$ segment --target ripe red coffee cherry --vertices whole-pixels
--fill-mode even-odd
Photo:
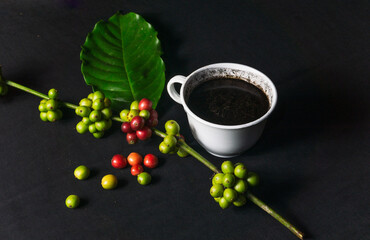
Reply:
[[[143,98],[139,103],[139,110],[148,110],[148,111],[152,110],[152,105],[153,105],[151,101],[149,99],[145,98]]]
[[[129,122],[125,122],[123,123],[122,123],[121,127],[121,131],[125,133],[129,133],[133,132],[133,129],[132,131],[131,126]]]
[[[127,142],[130,144],[135,144],[138,140],[138,138],[135,132],[130,132],[132,133],[127,133],[126,138]]]
[[[128,156],[127,158],[128,162],[131,166],[138,165],[140,165],[142,163],[143,159],[141,155],[139,153],[135,152],[131,152]]]
[[[157,119],[158,119],[158,114],[156,110],[152,109],[151,111],[150,109],[150,117]]]
[[[127,166],[127,160],[124,156],[120,154],[117,154],[113,156],[111,160],[111,165],[115,168],[119,169],[124,168]]]
[[[131,120],[130,125],[132,130],[135,131],[142,129],[145,123],[145,121],[142,117],[138,116],[136,116]]]
[[[150,119],[150,118],[146,121],[146,125],[151,128],[154,127],[156,127],[158,124],[158,119]]]
[[[139,174],[143,172],[143,167],[140,165],[135,165],[131,167],[131,173],[133,176],[137,176]]]
[[[158,166],[158,159],[155,155],[151,154],[147,154],[144,158],[143,162],[146,167],[150,168],[154,168]]]
[[[152,134],[152,130],[148,126],[144,126],[141,130],[137,130],[136,133],[137,137],[141,140],[145,140],[150,138]]]

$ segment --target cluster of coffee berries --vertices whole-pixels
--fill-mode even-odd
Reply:
[[[144,98],[139,101],[133,101],[130,106],[130,109],[125,109],[120,112],[120,117],[123,121],[121,127],[121,131],[126,134],[126,139],[129,144],[134,144],[139,140],[145,140],[151,137],[152,133],[151,127],[152,128],[158,125],[158,114],[156,110],[152,109],[152,102],[148,99]]]
[[[184,141],[184,137],[180,134],[180,127],[178,123],[174,120],[168,120],[165,124],[165,128],[167,136],[163,138],[165,139],[160,143],[159,148],[160,151],[165,154],[172,154],[177,153],[178,156],[182,157],[186,157],[189,153],[178,147],[178,141]]]
[[[252,172],[248,172],[246,167],[242,163],[238,163],[234,165],[231,161],[224,161],[221,166],[222,173],[216,173],[212,179],[212,186],[210,190],[210,194],[219,204],[222,209],[228,208],[232,204],[238,207],[242,206],[246,203],[246,199],[245,194],[249,186],[252,187],[257,185],[259,181],[259,178],[257,174]]]
[[[40,118],[43,122],[44,121],[54,122],[62,118],[63,114],[61,110],[59,109],[60,103],[58,99],[57,101],[58,95],[58,94],[57,90],[53,88],[48,91],[48,98],[50,99],[42,99],[38,107],[38,108],[40,112]]]
[[[149,154],[145,155],[144,160],[143,158],[139,153],[133,152],[129,154],[127,158],[126,159],[123,155],[119,154],[114,155],[111,160],[111,165],[115,168],[120,169],[125,168],[128,164],[132,167],[130,171],[133,176],[137,176],[137,180],[139,184],[144,185],[148,185],[151,181],[151,175],[147,172],[144,171],[143,165],[148,168],[152,169],[158,166],[158,159],[155,155],[151,154]]]
[[[102,138],[106,130],[110,129],[112,125],[112,121],[111,119],[112,115],[112,111],[110,107],[111,101],[107,98],[105,96],[101,91],[97,91],[93,93],[90,93],[87,98],[81,99],[78,106],[75,111],[76,115],[83,117],[81,121],[77,123],[76,127],[77,133],[83,134],[89,131],[96,138]]]

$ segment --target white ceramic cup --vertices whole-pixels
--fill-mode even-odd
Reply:
[[[277,102],[277,92],[275,87],[271,80],[266,75],[255,69],[244,65],[232,63],[218,63],[203,67],[195,71],[186,77],[179,75],[172,77],[167,85],[167,91],[173,100],[182,105],[187,115],[188,121],[193,135],[197,142],[210,153],[216,156],[225,158],[234,157],[239,155],[253,146],[260,137],[263,131],[266,121],[268,117],[274,109]],[[187,105],[186,100],[193,89],[205,80],[210,79],[215,77],[230,77],[246,81],[260,88],[267,96],[269,103],[269,110],[261,117],[254,121],[239,125],[221,125],[209,122],[195,115]],[[175,88],[175,83],[182,84],[179,94]]]

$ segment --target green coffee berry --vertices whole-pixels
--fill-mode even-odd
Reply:
[[[128,115],[130,111],[131,110],[125,109],[121,111],[120,114],[120,118],[125,122],[129,122],[128,117]]]
[[[139,116],[139,110],[133,109],[132,108],[129,112],[127,118],[129,123],[130,121],[131,123],[131,121],[135,116]]]
[[[210,189],[210,195],[215,198],[220,197],[222,197],[223,196],[224,188],[223,186],[219,184],[217,184],[213,185]]]
[[[253,187],[258,185],[259,183],[259,175],[253,172],[249,172],[247,177],[247,181],[250,186]]]
[[[111,100],[108,98],[104,98],[104,106],[105,108],[109,108],[111,105]]]
[[[217,184],[223,184],[223,182],[224,174],[222,173],[218,173],[212,178],[212,182],[216,183]]]
[[[104,135],[104,131],[99,131],[101,132],[97,132],[93,133],[93,136],[96,138],[102,138]]]
[[[76,195],[70,195],[66,198],[65,203],[68,208],[75,208],[79,206],[80,202],[80,198]]]
[[[81,121],[86,125],[90,125],[92,123],[89,118],[90,117],[83,117]]]
[[[246,181],[242,179],[237,179],[233,188],[239,193],[245,193],[248,187],[248,185]]]
[[[55,89],[53,88],[48,91],[48,96],[50,99],[54,99],[58,98],[58,91]]]
[[[95,126],[97,130],[98,131],[102,131],[106,130],[107,123],[103,120],[101,120],[96,122],[95,121]]]
[[[239,178],[241,179],[245,179],[247,176],[247,169],[244,164],[241,163],[237,165],[234,169],[234,175]]]
[[[56,109],[55,112],[57,116],[56,120],[59,120],[63,117],[63,113],[60,109]]]
[[[228,208],[231,204],[232,203],[228,201],[223,197],[222,196],[219,200],[219,204],[222,209],[224,209]]]
[[[97,132],[97,130],[95,124],[96,123],[91,123],[88,127],[89,132],[92,133],[92,134]]]
[[[94,93],[90,93],[87,98],[91,100],[92,102],[94,95]]]
[[[57,120],[58,116],[56,112],[54,111],[48,111],[47,114],[47,118],[49,122],[55,122]]]
[[[170,120],[165,123],[165,129],[168,134],[174,135],[179,134],[180,130],[180,127],[178,123],[177,122],[173,120]]]
[[[133,101],[130,106],[130,110],[139,110],[139,102],[137,101]]]
[[[40,103],[39,107],[38,105],[38,109],[40,112],[44,112],[48,111],[46,107],[46,104],[42,103]]]
[[[89,128],[88,124],[87,126],[83,121],[79,121],[81,122],[77,123],[76,127],[76,131],[81,134],[83,134],[87,132]]]
[[[96,122],[100,120],[101,118],[101,112],[97,110],[93,110],[95,111],[91,111],[90,115],[89,113],[89,118],[91,122]]]
[[[234,202],[237,198],[238,196],[238,194],[234,189],[230,188],[226,188],[223,192],[223,196],[226,200],[230,202]]]
[[[112,116],[112,110],[109,108],[105,108],[101,110],[102,117],[106,120],[110,119]]]
[[[174,136],[169,134],[170,135],[168,135],[165,137],[164,137],[163,141],[168,147],[172,149],[176,146],[177,142],[177,140]]]
[[[80,106],[89,107],[89,109],[92,105],[92,100],[88,98],[84,98],[80,100],[79,105]]]
[[[159,146],[160,153],[161,152],[165,154],[166,154],[170,153],[171,149],[172,148],[170,148],[163,142],[161,142]]]
[[[234,175],[232,174],[225,174],[222,181],[224,182],[222,182],[224,186],[224,187],[229,188],[233,187],[235,183],[235,179],[236,180]]]
[[[91,111],[92,110],[88,107],[84,106],[80,106],[76,108],[75,111],[76,115],[77,115],[81,117],[88,117],[90,115]]]
[[[48,112],[40,112],[40,118],[41,120],[46,122],[47,120],[48,122],[47,113]]]
[[[48,100],[47,100],[46,104],[46,108],[49,112],[50,111],[54,110],[58,108],[58,102],[56,100],[52,99]]]
[[[102,110],[104,107],[104,99],[95,99],[92,104],[92,108],[95,110]]]
[[[181,148],[179,148],[178,152],[177,150],[177,155],[180,157],[185,157],[189,155],[189,153]]]
[[[246,204],[247,200],[245,196],[240,194],[239,194],[238,198],[233,202],[234,205],[238,207],[240,207]]]
[[[97,91],[93,93],[92,101],[95,101],[97,99],[103,99],[104,101],[105,96],[104,95],[101,91]]]
[[[149,119],[150,115],[150,112],[147,110],[142,110],[139,112],[139,116],[145,119]]]

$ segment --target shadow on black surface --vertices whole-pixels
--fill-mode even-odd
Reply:
[[[284,178],[265,178],[265,181],[261,184],[260,188],[256,189],[256,196],[259,198],[284,218],[290,222],[300,230],[305,233],[306,238],[310,236],[307,230],[303,226],[300,221],[300,217],[293,214],[289,211],[289,200],[293,198],[294,200],[300,189],[304,189],[307,185],[304,179],[300,176],[296,174],[291,174],[289,175],[285,175]],[[266,175],[272,175],[271,173]],[[253,192],[253,189],[250,190]],[[274,204],[274,207],[271,206]]]
[[[325,138],[334,138],[333,133],[338,137],[345,137],[348,132],[353,130],[353,126],[358,126],[365,123],[365,118],[362,118],[363,110],[369,108],[369,104],[361,99],[366,95],[365,90],[359,88],[360,84],[357,85],[350,82],[353,77],[339,71],[332,71],[317,69],[310,69],[308,70],[299,72],[277,86],[279,97],[277,108],[268,121],[265,131],[260,140],[254,147],[244,154],[244,156],[259,155],[265,152],[284,151],[284,149],[291,149],[300,144],[314,138],[320,139]],[[309,184],[307,179],[297,174],[293,174],[282,169],[282,173],[285,177],[267,177],[277,173],[265,173],[263,178],[266,184],[254,190],[256,196],[269,205],[278,213],[289,221],[306,234],[305,240],[313,237],[301,223],[299,216],[296,216],[289,211],[289,203],[290,199],[294,199],[299,193],[300,189],[304,189]],[[295,156],[288,154],[286,158],[295,159]],[[326,148],[320,151],[328,151]]]
[[[88,206],[89,202],[88,198],[80,198],[80,203],[79,208],[84,208],[84,207]]]
[[[60,5],[69,9],[73,9],[77,8],[82,5],[83,1],[81,0],[59,0],[58,2]]]
[[[158,37],[161,43],[162,51],[163,53],[162,58],[165,64],[166,72],[166,80],[165,84],[160,101],[158,102],[157,111],[161,112],[162,114],[168,111],[168,102],[174,103],[167,93],[166,89],[168,80],[175,75],[181,74],[185,74],[187,63],[187,61],[179,56],[179,50],[182,43],[182,39],[179,35],[174,33],[175,26],[171,28],[168,24],[162,24],[160,16],[149,13],[147,14],[143,14],[143,16],[147,21],[151,23],[158,33]]]
[[[117,189],[124,188],[126,185],[127,187],[128,181],[128,180],[123,177],[119,177],[121,178],[118,178],[118,182],[116,190]]]
[[[99,171],[97,168],[90,168],[90,172],[89,179],[92,179],[96,177],[97,175],[98,177]]]
[[[158,158],[158,167],[157,165],[158,168],[164,166],[167,160],[165,159],[167,158],[159,157]]]
[[[40,80],[40,77],[48,72],[48,66],[41,64],[34,63],[29,65],[34,66],[32,67],[22,65],[16,72],[9,72],[6,67],[7,66],[2,66],[2,70],[4,79],[12,81],[38,91],[42,84],[39,84]],[[4,101],[11,101],[18,96],[25,94],[29,94],[24,92],[13,87],[9,87],[9,90]]]
[[[265,152],[272,152],[277,151],[282,152],[286,149],[293,152],[283,155],[288,158],[283,161],[288,164],[301,164],[295,161],[296,151],[291,150],[304,143],[318,142],[323,139],[345,138],[347,134],[362,125],[367,124],[363,109],[369,109],[369,102],[364,101],[366,94],[366,90],[360,87],[362,80],[341,70],[325,70],[317,68],[298,72],[276,86],[279,96],[277,107],[267,123],[265,131],[260,140],[254,147],[244,154],[246,156],[259,155]],[[277,177],[276,172],[264,173],[262,178],[266,183],[252,192],[263,201],[299,229],[305,233],[305,239],[313,238],[309,231],[301,224],[300,217],[291,213],[289,206],[290,199],[295,199],[301,189],[305,189],[310,183],[303,176],[288,171],[282,168],[283,177]],[[331,150],[320,148],[315,150],[329,152]],[[336,149],[334,145],[332,149]]]
[[[303,141],[305,139],[312,138],[320,134],[328,128],[337,129],[339,134],[342,131],[351,130],[348,126],[358,123],[364,122],[365,118],[361,118],[361,114],[364,114],[363,108],[369,109],[369,103],[363,102],[361,93],[365,89],[356,89],[356,85],[351,84],[350,79],[354,77],[338,71],[326,71],[318,69],[309,69],[295,74],[276,86],[278,93],[278,103],[275,110],[267,122],[265,130],[261,138],[258,143],[245,154],[248,155],[257,155],[262,152],[286,148],[294,143]]]
[[[293,214],[289,211],[289,199],[294,199],[294,195],[296,195],[296,192],[303,188],[304,183],[302,178],[298,176],[291,176],[284,179],[280,181],[275,179],[267,182],[262,182],[261,186],[257,186],[256,188],[250,188],[249,191],[258,198],[282,217],[293,225],[299,230],[304,233],[305,239],[309,239],[313,237],[312,236],[305,227],[301,224],[300,217]],[[247,204],[241,207],[237,207],[231,206],[233,212],[238,213],[247,212],[251,210],[251,208],[258,208],[262,213],[264,210],[260,208],[249,200],[247,200]],[[264,213],[266,218],[274,218],[268,215]],[[276,219],[276,224],[281,224],[277,221]],[[285,228],[282,224],[281,229]],[[294,180],[291,179],[296,179],[299,183]],[[290,231],[287,228],[286,231]]]
[[[179,35],[174,33],[175,27],[172,27],[167,24],[162,24],[160,16],[152,14],[153,13],[149,13],[143,15],[146,20],[151,23],[158,33],[158,37],[161,43],[163,55],[162,57],[166,65],[166,76],[171,76],[177,74],[184,73],[186,69],[187,61],[181,58],[178,53],[180,48],[182,44],[183,38],[179,37]]]
[[[157,184],[161,181],[161,177],[158,175],[152,175],[151,183],[149,184]]]

